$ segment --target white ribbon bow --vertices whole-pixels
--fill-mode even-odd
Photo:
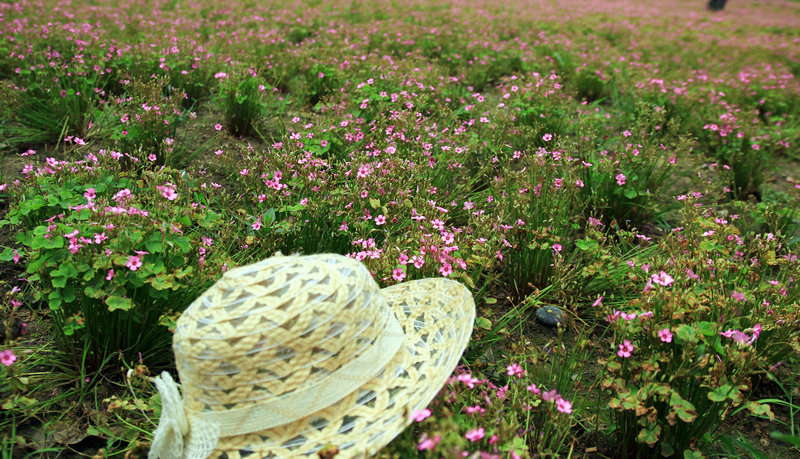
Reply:
[[[178,387],[169,373],[165,371],[154,380],[162,402],[161,415],[147,459],[207,459],[216,447],[221,430],[217,424],[196,418],[187,419],[183,404],[183,399],[178,391]],[[188,441],[184,446],[184,438],[189,435]]]

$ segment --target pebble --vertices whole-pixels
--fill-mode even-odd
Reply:
[[[536,310],[535,315],[538,321],[543,324],[548,326],[555,327],[559,325],[564,319],[564,314],[563,310],[555,306],[550,305],[546,305],[541,307]]]

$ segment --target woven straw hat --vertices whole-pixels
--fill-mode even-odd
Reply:
[[[448,279],[413,280],[380,290],[364,265],[341,255],[323,254],[308,256],[277,256],[227,272],[218,282],[191,304],[178,320],[173,344],[183,395],[167,372],[155,379],[162,401],[162,413],[149,456],[160,459],[222,457],[232,458],[291,457],[313,454],[326,447],[338,448],[340,457],[369,456],[387,444],[410,423],[409,414],[428,405],[453,371],[471,335],[475,312],[472,296],[463,285]]]

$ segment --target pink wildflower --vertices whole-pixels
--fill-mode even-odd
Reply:
[[[130,256],[126,263],[126,267],[128,267],[131,271],[135,271],[141,267],[142,266],[142,262],[140,257],[138,256],[132,255],[134,256]]]
[[[406,274],[403,270],[402,268],[397,268],[393,270],[392,275],[393,279],[396,281],[400,282],[404,280],[406,276]]]
[[[625,184],[626,182],[626,176],[622,173],[621,172],[615,176],[617,183],[621,186]]]
[[[0,353],[0,363],[8,367],[10,367],[17,359],[17,357],[12,350],[5,350]]]
[[[507,371],[507,375],[510,376],[514,376],[518,378],[521,378],[524,374],[525,372],[521,366],[517,363],[514,363],[506,367]]]
[[[667,328],[666,328],[659,330],[658,335],[662,342],[670,343],[672,341],[673,335],[669,329]]]
[[[627,358],[631,356],[634,349],[634,347],[629,340],[624,340],[622,344],[619,345],[619,350],[617,353],[618,357]]]
[[[421,422],[425,419],[429,417],[432,413],[430,409],[424,408],[425,409],[420,409],[413,411],[409,417],[409,418],[417,422]]]
[[[542,136],[543,140],[547,142],[548,141],[552,140],[553,136],[551,135],[553,134],[547,133]]]
[[[465,434],[465,438],[472,442],[477,442],[484,438],[485,435],[485,431],[483,427],[476,429],[471,429]]]
[[[592,305],[592,307],[602,306],[602,301],[604,297],[603,296],[599,296]]]
[[[427,437],[427,435],[423,433],[419,443],[417,449],[421,451],[426,450],[430,450],[434,449],[441,439],[441,436],[437,435],[432,439]]]
[[[439,271],[442,275],[446,277],[453,273],[452,267],[449,263],[445,262],[446,263],[443,263],[439,270]]]
[[[663,271],[661,271],[657,274],[652,274],[651,278],[654,283],[664,286],[667,286],[674,282],[674,279],[670,275]]]
[[[568,414],[572,413],[572,407],[571,403],[567,400],[562,398],[558,398],[556,401],[556,406],[558,411],[563,413]]]
[[[555,389],[548,391],[541,394],[543,400],[546,401],[552,401],[557,400],[560,396]]]

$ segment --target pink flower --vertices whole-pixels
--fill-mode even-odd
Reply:
[[[262,224],[260,218],[254,222],[251,226],[254,231],[258,231],[261,228]]]
[[[374,218],[374,220],[376,225],[384,225],[386,221],[385,215],[381,214]]]
[[[651,277],[652,282],[663,286],[667,286],[674,282],[674,279],[670,275],[663,271],[661,271],[657,274],[653,274]]]
[[[465,438],[472,442],[477,442],[484,438],[485,434],[485,431],[483,427],[479,427],[481,428],[469,430],[465,435]]]
[[[394,280],[399,282],[403,281],[406,277],[406,273],[404,272],[402,268],[397,268],[393,270],[392,275],[392,276]]]
[[[443,263],[439,270],[439,271],[442,275],[446,277],[453,273],[452,267],[449,263],[445,262],[446,263]]]
[[[619,345],[619,350],[617,353],[618,357],[627,358],[631,356],[634,349],[634,347],[629,340],[624,340],[622,344]]]
[[[525,372],[521,366],[517,363],[514,363],[506,367],[507,371],[507,375],[510,376],[514,376],[518,378],[521,378],[524,374]]]
[[[156,186],[157,190],[161,192],[162,196],[170,201],[171,201],[175,200],[178,196],[177,191],[176,193],[175,189],[170,186]]]
[[[531,384],[526,387],[526,388],[530,393],[535,394],[539,394],[542,392],[541,391],[535,384]]]
[[[105,234],[105,232],[101,232],[103,233],[95,233],[94,236],[94,240],[95,244],[99,244],[101,243],[108,238]]]
[[[547,133],[542,136],[543,140],[547,142],[548,141],[552,140],[553,136],[551,135],[553,134]]]
[[[617,183],[621,186],[625,184],[626,182],[626,176],[622,173],[621,172],[615,176]]]
[[[135,271],[138,269],[142,266],[142,262],[140,257],[135,255],[131,256],[130,256],[126,263],[126,267],[128,267],[131,271]]]
[[[426,434],[423,433],[419,443],[417,449],[421,451],[426,450],[430,450],[434,449],[441,439],[441,436],[437,435],[432,439],[428,438]]]
[[[555,253],[556,256],[561,252],[563,248],[562,247],[560,244],[557,243],[552,245],[552,248]]]
[[[541,394],[543,400],[546,401],[551,401],[556,400],[561,397],[560,396],[555,389],[548,391]]]
[[[214,125],[214,129],[218,131],[222,130],[222,125],[219,123],[218,123]]]
[[[496,395],[499,400],[503,400],[506,398],[506,394],[509,389],[509,388],[508,384],[502,387],[498,389],[497,388]]]
[[[413,411],[409,417],[409,418],[417,422],[421,422],[430,416],[432,412],[431,411],[431,410],[426,408],[424,409],[420,409]]]
[[[13,261],[16,265],[19,262],[20,258],[19,254],[17,249],[15,249],[13,253]]]
[[[464,408],[464,411],[468,414],[473,414],[477,412],[481,413],[481,414],[485,413],[485,409],[483,408],[479,405],[474,405],[476,406],[469,406]]]
[[[602,301],[604,297],[603,296],[599,296],[597,300],[592,304],[592,307],[602,306]]]
[[[658,335],[662,342],[670,343],[672,341],[673,335],[669,329],[667,328],[666,328],[659,330]]]
[[[570,414],[572,411],[572,407],[571,403],[567,400],[562,398],[558,398],[556,401],[556,406],[558,411],[566,414]]]
[[[114,269],[110,269],[108,272],[107,277],[106,275],[106,280],[112,280],[115,274],[115,273]]]
[[[12,350],[5,350],[0,353],[0,363],[8,367],[10,367],[17,359],[17,357]]]
[[[155,154],[152,153],[148,155],[148,160],[152,162],[156,161],[157,157]]]
[[[731,296],[734,300],[741,301],[739,302],[745,301],[745,297],[743,293],[735,291],[734,291]]]
[[[475,387],[476,383],[480,383],[480,380],[478,378],[474,378],[471,374],[465,373],[457,376],[457,380],[465,384],[468,388],[472,389]]]
[[[414,265],[417,269],[421,269],[424,263],[424,256],[420,255],[421,256],[413,256],[411,260],[412,260]]]

